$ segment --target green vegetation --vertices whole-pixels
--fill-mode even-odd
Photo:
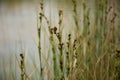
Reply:
[[[88,3],[90,2],[87,0],[81,0],[82,9],[80,15],[81,13],[82,17],[80,17],[78,9],[79,5],[77,3],[78,0],[68,0],[72,2],[72,7],[70,6],[73,10],[71,14],[73,14],[73,18],[74,24],[72,31],[68,32],[70,33],[66,33],[68,38],[64,38],[67,36],[63,36],[65,29],[63,32],[63,30],[66,26],[65,27],[63,23],[65,20],[64,12],[62,9],[58,11],[58,25],[51,26],[51,22],[44,12],[44,7],[45,1],[41,0],[40,6],[40,12],[39,16],[40,26],[37,27],[38,35],[38,45],[39,61],[40,65],[39,69],[35,70],[35,72],[39,71],[39,75],[40,77],[38,80],[46,80],[46,76],[48,80],[119,80],[120,78],[120,37],[117,37],[120,35],[119,31],[120,27],[117,22],[118,22],[119,18],[118,17],[117,12],[114,6],[110,5],[109,0],[95,0],[94,4],[94,9],[89,8]],[[44,54],[41,50],[41,32],[42,34],[41,28],[44,27],[47,31],[48,29],[48,38],[49,38],[48,42],[49,42],[48,46],[50,46],[47,55],[52,57],[49,59],[42,58]],[[36,78],[37,77],[32,77],[26,73],[25,69],[30,69],[26,67],[25,68],[24,58],[23,54],[20,54],[21,60],[21,65],[20,69],[21,73],[20,79],[23,80],[37,80]],[[45,25],[45,24],[47,24],[47,30]],[[69,19],[67,23],[69,24]]]

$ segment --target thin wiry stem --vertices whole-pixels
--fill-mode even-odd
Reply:
[[[21,70],[21,80],[25,80],[25,66],[24,61],[24,57],[23,53],[20,54],[21,60],[20,68]]]
[[[40,78],[43,79],[43,71],[41,58],[41,33],[42,21],[42,16],[41,14],[39,18],[40,20],[40,27],[38,27],[38,51],[39,55],[40,67]],[[43,0],[41,0],[40,7],[42,15],[43,13]]]
[[[72,0],[73,6],[73,10],[74,16],[73,14],[75,25],[77,30],[79,30],[78,19],[78,17],[77,12],[78,14],[77,9],[77,1],[76,0]]]

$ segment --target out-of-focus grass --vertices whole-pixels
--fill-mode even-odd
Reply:
[[[87,5],[89,5],[90,4],[88,0],[81,0],[81,13],[79,13],[78,9],[79,5],[77,3],[80,1],[76,0],[69,0],[73,4],[70,6],[73,16],[71,16],[74,22],[72,26],[73,26],[70,32],[63,29],[66,27],[64,23],[65,19],[64,12],[64,10],[58,10],[58,20],[59,18],[57,25],[52,26],[51,24],[53,24],[44,12],[44,8],[43,4],[45,4],[45,1],[41,3],[40,18],[40,27],[38,27],[38,44],[39,62],[40,67],[38,67],[34,63],[33,74],[32,71],[30,76],[26,71],[22,77],[21,75],[21,80],[23,80],[23,76],[27,77],[25,79],[35,80],[40,79],[36,78],[36,76],[32,77],[32,75],[36,74],[36,71],[39,75],[41,80],[119,80],[120,78],[120,48],[119,27],[118,23],[119,19],[117,10],[115,6],[108,0],[99,0],[93,1],[94,3],[94,8]],[[45,33],[48,34],[48,40],[46,43],[48,42],[47,46],[50,46],[49,49],[45,49],[47,53],[42,52],[41,49],[41,35],[42,31],[41,30],[44,26],[47,32]],[[29,67],[24,66],[26,70],[29,70]],[[69,20],[68,19],[66,24],[70,24]],[[64,33],[68,36],[62,36],[65,34],[62,33]],[[21,73],[23,71],[22,67],[21,69]],[[5,70],[4,73],[6,73]]]

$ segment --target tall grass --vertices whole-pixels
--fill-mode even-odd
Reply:
[[[41,57],[41,33],[42,21],[42,16],[41,14],[39,18],[40,20],[40,27],[37,26],[38,30],[37,28],[38,34],[38,50],[39,56],[40,68],[40,78],[43,79],[43,70]],[[40,7],[41,13],[42,15],[44,12],[44,8],[43,10],[44,6],[43,3],[44,5],[43,0],[41,0],[40,6],[42,7]]]
[[[20,66],[21,72],[21,80],[25,80],[25,68],[24,57],[23,53],[20,54],[21,59],[20,63],[21,62]]]
[[[67,36],[62,36],[64,32],[63,29],[69,26],[65,26],[64,22],[66,17],[64,15],[64,10],[58,10],[58,21],[57,25],[51,26],[51,22],[44,12],[45,7],[44,5],[45,1],[41,0],[40,7],[40,12],[39,16],[40,26],[37,27],[38,37],[38,46],[39,60],[40,66],[38,70],[40,70],[40,80],[46,80],[46,74],[48,78],[48,80],[119,80],[120,78],[120,49],[118,42],[119,44],[118,32],[119,27],[117,23],[119,19],[114,5],[110,4],[110,0],[95,0],[94,3],[94,9],[93,9],[88,6],[89,0],[81,0],[80,6],[81,5],[82,5],[82,9],[80,14],[78,10],[79,5],[78,4],[79,0],[68,0],[72,2],[72,6],[69,7],[72,8],[71,12],[74,25],[73,29],[70,32],[72,33],[67,33],[67,29],[66,32]],[[49,35],[49,39],[48,40],[50,48],[47,54],[43,54],[41,50],[41,39],[42,27],[45,27]],[[21,60],[21,68],[20,66],[21,74],[20,79],[23,80],[32,79],[31,77],[27,78],[27,76],[24,69],[25,69],[24,57],[23,54],[20,54]],[[49,60],[41,57],[44,57],[41,55],[52,55]],[[66,40],[62,38],[67,37]],[[68,25],[69,23],[69,19],[67,23]],[[33,78],[33,80],[36,80],[36,78]],[[82,21],[79,21],[79,17],[80,19]],[[47,27],[44,25],[47,24]],[[79,16],[82,15],[82,17]]]

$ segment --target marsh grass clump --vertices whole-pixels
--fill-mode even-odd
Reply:
[[[113,4],[108,1],[110,0],[94,0],[94,3],[92,7],[88,5],[93,3],[89,3],[89,0],[82,0],[80,5],[82,8],[80,15],[77,7],[80,6],[76,3],[80,1],[78,0],[71,0],[72,4],[72,8],[71,12],[72,16],[71,16],[73,23],[72,25],[70,23],[68,20],[66,23],[71,25],[70,26],[66,26],[65,27],[64,19],[67,19],[65,15],[64,10],[58,10],[56,14],[58,19],[57,25],[52,24],[52,22],[44,12],[45,7],[44,2],[46,1],[42,0],[41,1],[40,6],[39,21],[40,25],[37,28],[38,43],[37,47],[39,56],[39,68],[35,67],[36,71],[34,71],[39,73],[39,79],[38,80],[119,80],[120,78],[120,51],[117,46],[119,45],[118,31],[119,27],[116,21],[118,20],[118,15],[114,6],[111,5]],[[23,53],[21,53],[20,56],[20,79],[23,80],[37,80],[36,78],[29,78],[31,77],[26,74],[25,68],[30,69],[25,67],[25,57]],[[43,31],[42,32],[43,27],[48,33],[45,33],[45,35],[48,34],[47,38],[44,42],[48,44],[43,46],[50,46],[44,49],[43,49],[41,41],[43,37],[41,36]],[[68,34],[66,30],[62,30],[66,27],[70,27],[73,26],[71,30]],[[46,51],[42,52],[41,48]],[[55,19],[56,21],[56,17],[55,15]],[[81,19],[79,22],[79,18]],[[36,70],[40,70],[40,72],[38,71]],[[46,58],[47,55],[47,60]]]
[[[91,11],[89,7],[88,6],[87,0],[86,0],[82,2],[83,14],[83,25],[79,25],[79,22],[78,17],[79,17],[77,9],[77,0],[72,0],[73,6],[73,19],[76,27],[73,28],[76,30],[72,30],[76,32],[74,33],[68,34],[67,39],[67,44],[65,44],[66,42],[61,38],[65,37],[62,35],[62,27],[64,27],[64,25],[62,25],[63,19],[63,11],[61,10],[59,10],[58,15],[59,20],[58,21],[58,28],[57,26],[53,27],[51,27],[50,22],[43,12],[39,14],[45,19],[48,26],[48,29],[50,36],[49,40],[52,48],[53,58],[53,66],[54,80],[78,80],[101,80],[105,79],[108,80],[113,79],[115,78],[111,75],[113,74],[112,72],[113,70],[111,66],[115,64],[114,63],[110,61],[114,58],[109,55],[110,52],[111,54],[113,53],[111,49],[115,43],[115,27],[114,29],[115,25],[116,13],[115,13],[112,15],[110,15],[112,7],[108,7],[108,2],[107,0],[103,1],[95,1],[95,5],[94,16],[95,23],[92,23],[91,20]],[[81,28],[80,26],[83,26],[83,30],[80,34],[79,32]],[[91,27],[95,29],[93,31],[91,28]],[[55,41],[57,37],[57,41],[55,43]],[[74,35],[74,38],[71,36]],[[112,18],[107,18],[110,17]],[[110,27],[109,25],[110,23]]]
[[[71,32],[72,33],[67,34],[67,38],[64,42],[63,37],[64,39],[63,32],[63,27],[65,27],[63,24],[64,19],[63,10],[59,10],[57,16],[58,14],[58,26],[54,25],[55,26],[51,26],[51,22],[48,17],[44,14],[44,10],[43,1],[41,4],[41,10],[39,20],[40,18],[40,27],[38,27],[38,45],[40,64],[40,76],[41,80],[44,80],[46,74],[43,72],[45,71],[42,64],[43,64],[41,58],[41,31],[41,27],[46,27],[42,25],[47,23],[47,29],[49,33],[49,39],[48,39],[50,47],[52,58],[50,62],[52,67],[52,70],[48,70],[49,65],[44,65],[48,67],[47,68],[46,70],[51,71],[49,72],[54,74],[49,74],[50,77],[51,75],[51,80],[105,80],[119,79],[119,64],[119,60],[118,55],[116,58],[110,55],[114,55],[114,51],[116,43],[116,31],[116,27],[115,23],[117,15],[113,7],[114,6],[109,6],[108,1],[109,0],[95,1],[94,7],[95,5],[95,10],[91,10],[88,5],[87,0],[83,1],[82,4],[83,13],[81,13],[83,17],[81,19],[83,20],[83,24],[79,25],[77,6],[77,0],[72,0],[73,5],[73,9],[72,11],[73,15],[73,19],[75,26]],[[91,17],[91,12],[94,13],[94,20],[92,24]],[[23,74],[20,79],[23,80]],[[23,72],[23,68],[21,68],[21,72]],[[44,18],[45,22],[43,24],[43,20]],[[116,52],[119,53],[119,50]],[[82,25],[83,29],[81,27]]]

